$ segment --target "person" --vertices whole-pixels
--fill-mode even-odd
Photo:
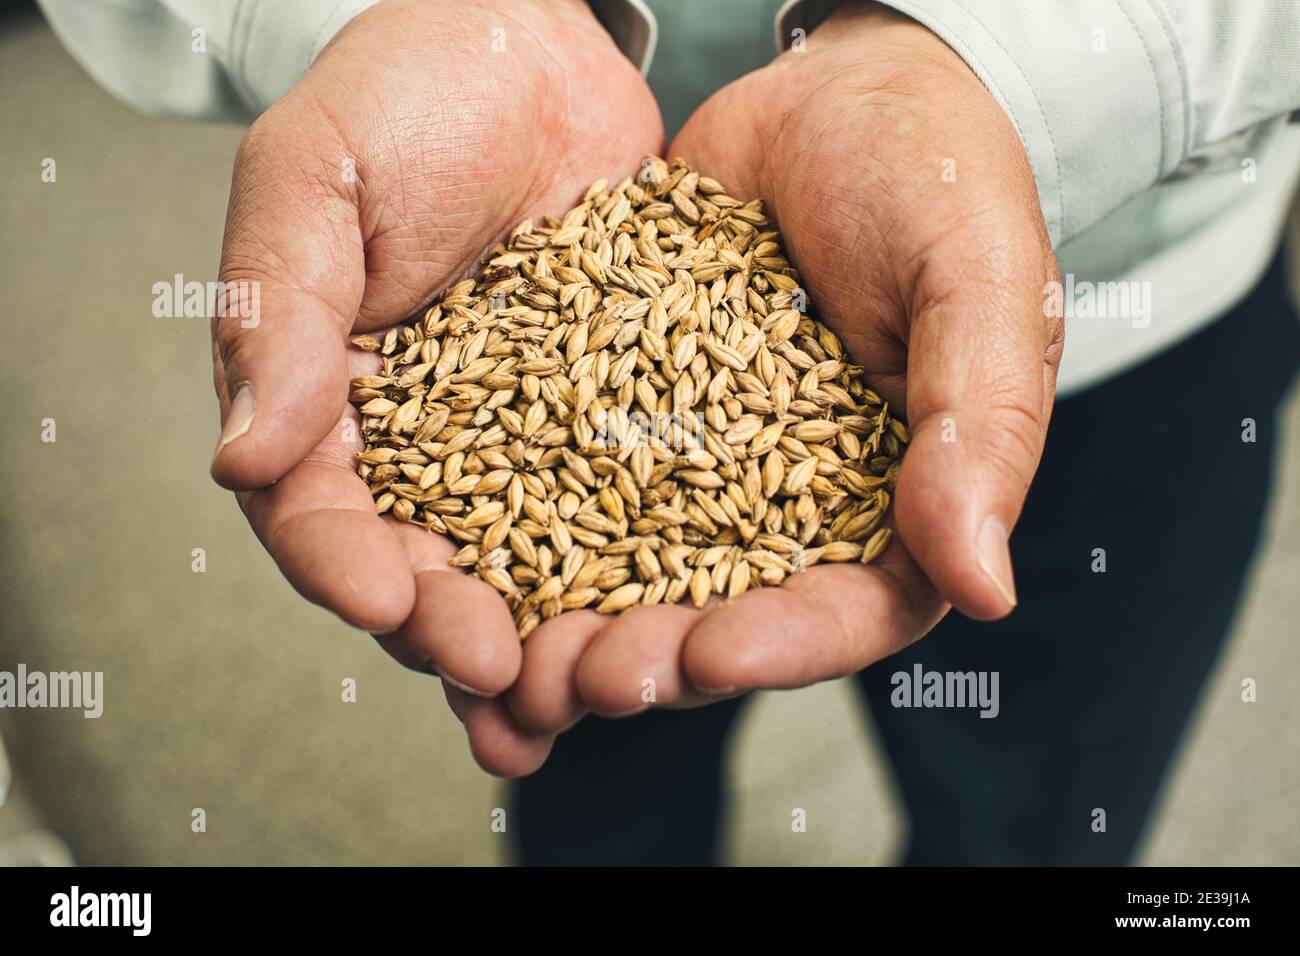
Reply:
[[[287,578],[305,596],[369,632],[401,663],[437,674],[481,766],[518,782],[514,828],[525,863],[707,863],[716,859],[725,742],[748,692],[856,675],[887,747],[910,818],[907,863],[1118,863],[1131,861],[1176,744],[1229,626],[1258,537],[1276,444],[1276,409],[1295,372],[1300,336],[1275,251],[1300,170],[1300,137],[1286,115],[1300,104],[1300,4],[1138,2],[974,4],[937,0],[693,4],[557,0],[115,1],[40,0],[62,40],[107,89],[144,110],[251,123],[235,161],[220,279],[261,283],[261,322],[214,321],[214,368],[223,428],[212,465]],[[448,567],[449,542],[379,518],[351,463],[347,336],[400,322],[473,267],[482,252],[521,218],[565,211],[595,179],[619,180],[665,146],[658,102],[685,123],[665,150],[771,210],[816,307],[913,432],[894,503],[898,539],[878,565],[822,568],[707,610],[646,606],[612,619],[578,610],[544,623],[521,648],[504,605],[487,586]],[[996,719],[957,707],[900,707],[895,676],[913,669],[1000,676]],[[760,40],[774,16],[783,53],[768,63]]]

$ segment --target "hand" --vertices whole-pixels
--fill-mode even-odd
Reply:
[[[894,511],[898,538],[876,563],[823,566],[700,612],[682,607],[639,607],[612,621],[583,611],[546,621],[525,642],[523,670],[508,700],[521,724],[540,732],[561,730],[589,711],[612,716],[647,709],[643,681],[654,680],[655,706],[689,707],[756,688],[791,688],[853,673],[923,637],[952,605],[978,620],[1002,617],[1015,606],[1008,538],[1041,455],[1062,343],[1061,323],[1044,317],[1043,289],[1057,274],[1028,161],[1008,118],[963,61],[933,34],[908,19],[862,3],[847,3],[808,39],[806,52],[791,53],[722,90],[699,109],[669,151],[725,185],[737,199],[765,198],[819,315],[839,334],[870,385],[909,421],[914,438],[904,457]]]
[[[258,283],[257,324],[232,317],[213,321],[215,380],[224,430],[211,469],[217,483],[234,490],[255,532],[295,589],[357,626],[375,632],[389,653],[409,666],[443,675],[450,703],[467,727],[476,756],[490,771],[515,774],[531,770],[545,758],[552,738],[523,731],[494,696],[515,682],[521,650],[506,604],[489,586],[446,565],[456,547],[438,536],[377,517],[367,486],[355,473],[357,413],[347,405],[350,376],[366,373],[368,356],[347,345],[349,335],[379,329],[403,320],[476,265],[480,254],[522,218],[568,210],[596,178],[620,179],[663,145],[660,116],[649,90],[581,0],[482,0],[452,4],[389,0],[357,17],[336,36],[301,80],[249,129],[236,158],[219,278],[228,283]]]

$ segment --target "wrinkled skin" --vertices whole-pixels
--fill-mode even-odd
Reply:
[[[637,608],[610,622],[584,611],[544,623],[525,642],[523,672],[509,695],[511,711],[524,727],[558,732],[589,712],[615,716],[646,709],[643,680],[654,679],[655,706],[693,706],[755,688],[793,688],[855,672],[924,636],[953,604],[978,620],[1003,617],[1015,604],[1005,530],[980,536],[989,515],[1002,530],[1013,527],[1041,454],[1062,343],[1061,323],[1043,316],[1043,288],[1057,273],[1029,165],[1013,127],[982,84],[940,39],[903,17],[863,4],[843,4],[800,53],[790,53],[719,92],[700,108],[669,149],[743,198],[764,198],[820,315],[839,334],[871,386],[908,418],[915,437],[904,459],[893,515],[898,537],[877,563],[818,566],[774,589],[765,589],[698,611],[681,607]]]
[[[384,5],[348,25],[302,81],[251,129],[236,170],[221,277],[261,279],[263,324],[251,333],[218,322],[217,380],[226,422],[240,381],[255,382],[255,424],[216,455],[214,477],[237,491],[253,526],[295,588],[354,624],[372,630],[398,661],[440,674],[478,762],[492,773],[517,777],[541,766],[557,734],[589,713],[620,716],[653,707],[696,707],[755,688],[793,688],[855,672],[924,636],[952,605],[980,620],[1002,617],[1015,606],[1007,540],[1041,453],[1061,347],[1061,323],[1043,316],[1043,285],[1057,275],[1026,156],[1004,113],[959,57],[923,27],[867,4],[846,3],[795,52],[732,84],[704,104],[669,148],[740,198],[764,197],[820,316],[837,331],[868,380],[913,429],[891,517],[898,535],[877,563],[818,566],[784,584],[705,607],[640,607],[614,618],[576,610],[541,624],[520,649],[505,604],[488,586],[446,566],[455,545],[408,525],[377,518],[338,424],[356,415],[345,407],[347,376],[368,370],[368,356],[345,348],[346,332],[380,328],[406,316],[473,265],[481,249],[525,215],[563,212],[595,178],[619,179],[659,146],[658,116],[647,89],[579,5],[561,5],[520,31],[510,24],[539,14],[533,4],[510,5],[509,54],[483,54],[468,40],[450,41],[460,61],[432,56],[409,19],[396,33]],[[455,26],[477,42],[506,16],[493,3],[465,6]],[[342,189],[337,169],[342,155],[358,156],[359,184]],[[534,45],[551,46],[513,79],[511,63]],[[570,63],[566,82],[555,53],[564,43]],[[420,91],[445,91],[432,103]]]
[[[662,151],[662,125],[652,93],[581,0],[486,0],[454,4],[388,0],[354,19],[336,36],[300,81],[251,126],[236,156],[220,279],[260,282],[260,323],[248,330],[236,318],[214,320],[214,365],[226,435],[237,435],[216,452],[211,474],[234,491],[257,534],[294,588],[356,626],[372,631],[399,662],[444,675],[448,699],[468,729],[478,761],[497,773],[519,773],[537,766],[549,750],[550,736],[522,732],[500,701],[475,696],[500,694],[516,680],[522,652],[505,604],[490,587],[446,566],[456,547],[443,538],[380,518],[352,460],[360,444],[339,424],[358,421],[346,401],[350,376],[373,370],[373,358],[347,346],[349,334],[380,329],[406,318],[475,266],[481,253],[524,217],[564,212],[600,177],[616,181],[636,170],[643,155]],[[236,398],[245,383],[252,383],[252,425],[241,431],[247,402]]]

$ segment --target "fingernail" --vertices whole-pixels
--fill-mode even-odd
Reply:
[[[251,426],[254,414],[254,400],[251,384],[241,386],[231,404],[217,449],[218,452],[232,442],[247,433]]]
[[[997,517],[992,515],[986,518],[980,530],[977,541],[977,560],[982,570],[997,588],[1000,593],[1013,609],[1017,602],[1006,527]]]
[[[602,713],[600,716],[611,719],[620,719],[638,715],[651,709],[646,705],[641,705],[635,708],[623,711]]]
[[[440,675],[442,680],[455,688],[475,697],[489,699],[496,696],[461,683],[451,678],[444,673]]]

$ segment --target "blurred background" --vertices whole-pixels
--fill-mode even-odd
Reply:
[[[476,768],[435,680],[400,669],[370,639],[296,596],[258,545],[231,496],[210,483],[206,469],[217,432],[206,319],[153,317],[154,282],[215,278],[231,164],[241,129],[144,118],[116,102],[82,73],[27,4],[0,6],[0,113],[4,256],[0,257],[3,327],[0,427],[0,669],[103,671],[104,716],[90,721],[74,710],[0,710],[0,862],[111,864],[495,864],[509,862],[508,837],[491,828],[505,788]],[[1299,864],[1300,860],[1300,624],[1300,399],[1292,395],[1268,530],[1231,643],[1208,685],[1140,857],[1147,864]],[[907,828],[869,723],[849,686],[840,681],[793,693],[759,695],[746,711],[730,757],[726,860],[739,864],[881,864],[893,861]],[[1258,681],[1258,702],[1242,703],[1239,687],[1247,676]],[[808,832],[790,830],[794,807],[808,810]],[[56,182],[41,181],[44,160],[55,159]],[[355,679],[356,703],[342,701],[342,684]],[[56,422],[56,442],[41,441],[46,418]],[[197,547],[205,552],[206,572],[191,570]],[[207,831],[191,827],[201,807]]]

